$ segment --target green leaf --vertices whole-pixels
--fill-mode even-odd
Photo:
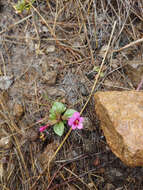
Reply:
[[[100,67],[98,66],[94,66],[93,71],[96,71],[98,73],[100,69]],[[104,77],[104,73],[102,72],[100,72],[100,77]]]
[[[25,0],[20,0],[22,1],[18,1],[18,2],[15,6],[14,4],[14,8],[19,12],[22,12],[24,10],[25,6]]]
[[[66,109],[65,105],[59,102],[54,102],[54,103],[51,109],[50,108],[50,113],[56,113],[54,114],[59,113],[60,113],[60,114],[64,112]]]
[[[78,112],[76,110],[72,109],[67,109],[63,116],[62,117],[63,120],[68,120],[71,116],[72,118],[72,115],[76,112]]]
[[[54,112],[49,114],[49,119],[52,120],[56,120],[56,114]]]
[[[27,0],[18,0],[18,2],[13,6],[16,10],[19,14],[20,13],[24,11],[24,9],[25,9],[29,10],[31,7],[31,3],[32,5],[35,1],[36,0],[31,0],[28,4],[28,2],[25,1]]]
[[[64,123],[63,122],[59,122],[59,123],[54,125],[54,131],[57,135],[62,136],[64,132]]]
[[[55,113],[51,113],[50,115],[49,113],[49,120],[51,125],[55,124],[59,121],[58,120]]]
[[[67,124],[67,120],[65,120],[61,121],[65,124]]]

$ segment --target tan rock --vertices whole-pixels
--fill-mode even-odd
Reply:
[[[143,92],[131,91],[117,92],[119,91],[111,91],[109,92],[97,92],[95,95],[95,107],[96,113],[98,116],[101,122],[101,126],[102,128],[108,144],[115,155],[121,159],[126,165],[131,166],[143,166]]]

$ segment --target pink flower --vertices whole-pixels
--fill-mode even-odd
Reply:
[[[50,125],[44,125],[46,126],[41,126],[39,130],[41,132],[42,132]]]
[[[83,124],[82,123],[84,119],[82,118],[84,117],[80,117],[80,113],[79,112],[76,112],[72,115],[73,116],[68,119],[68,125],[72,127],[73,130],[78,129],[82,129],[83,128]]]

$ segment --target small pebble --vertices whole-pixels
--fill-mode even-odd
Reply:
[[[12,146],[11,138],[9,137],[4,137],[0,138],[0,148],[7,149],[11,148]]]
[[[14,105],[13,109],[14,115],[15,116],[17,120],[21,119],[24,113],[24,109],[21,103],[20,102],[16,102]]]
[[[54,87],[48,87],[47,90],[48,97],[49,96],[53,98],[54,96],[55,98],[58,97],[65,97],[65,91],[63,90],[58,89]]]
[[[6,90],[12,85],[13,81],[13,77],[7,76],[1,76],[0,79],[0,89],[2,90]]]
[[[50,45],[46,50],[46,53],[51,53],[55,51],[55,46],[54,45]]]
[[[44,81],[49,85],[54,85],[56,83],[57,73],[56,71],[48,71],[50,72],[46,72],[45,76],[43,76]]]

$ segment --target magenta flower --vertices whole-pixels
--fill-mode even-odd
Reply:
[[[50,125],[44,125],[46,126],[41,126],[39,130],[41,132],[42,132]]]
[[[73,130],[78,129],[82,129],[83,127],[83,123],[82,123],[84,119],[83,117],[80,117],[80,113],[79,112],[75,112],[72,116],[72,118],[71,116],[68,120],[68,125],[72,127]]]

